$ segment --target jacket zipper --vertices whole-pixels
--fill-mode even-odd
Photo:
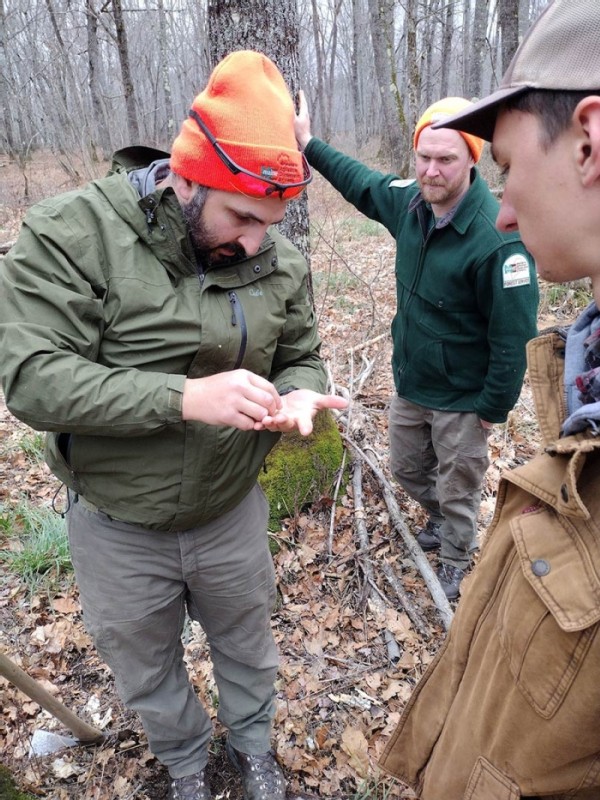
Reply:
[[[428,229],[427,220],[423,208],[419,207],[416,211],[423,238],[423,242],[419,257],[419,261],[412,284],[409,290],[409,295],[403,310],[405,314],[412,303],[417,285],[421,276],[426,248],[435,230],[435,225]],[[408,362],[406,351],[406,343],[408,339],[408,314],[407,317],[407,325],[405,329],[405,335],[403,339],[402,360],[398,367],[398,372],[399,380],[401,380]]]
[[[247,345],[247,327],[245,318],[243,308],[235,291],[230,291],[228,295],[232,311],[231,325],[235,327],[239,324],[240,328],[240,334],[241,338],[239,351],[233,369],[238,369],[243,361]]]

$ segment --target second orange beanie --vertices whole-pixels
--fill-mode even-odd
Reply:
[[[447,97],[429,106],[419,120],[416,126],[413,143],[416,150],[420,134],[424,128],[447,117],[451,116],[463,110],[473,104],[469,101],[460,97]],[[458,131],[467,144],[475,163],[479,161],[484,146],[484,142],[481,138],[462,131]]]

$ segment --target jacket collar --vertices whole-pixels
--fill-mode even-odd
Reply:
[[[505,474],[507,479],[534,494],[561,514],[574,517],[589,518],[589,512],[580,495],[578,488],[578,481],[588,454],[600,449],[600,438],[585,431],[561,437],[561,427],[567,413],[566,397],[564,390],[564,355],[565,341],[558,331],[552,331],[530,341],[527,346],[528,372],[542,438],[543,448],[542,461],[534,460]]]

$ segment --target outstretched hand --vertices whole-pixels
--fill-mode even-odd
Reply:
[[[309,435],[313,429],[313,420],[317,412],[322,409],[345,409],[348,405],[348,401],[341,396],[326,394],[322,394],[306,389],[297,389],[281,397],[282,408],[274,414],[267,415],[254,426],[255,430],[265,430],[281,432],[289,432],[295,429],[303,436]]]
[[[298,93],[299,106],[299,110],[295,117],[294,126],[296,138],[302,150],[304,149],[312,137],[311,130],[311,125],[308,107],[304,92],[301,89]]]

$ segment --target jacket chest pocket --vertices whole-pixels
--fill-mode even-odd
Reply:
[[[517,518],[510,524],[517,548],[506,574],[505,585],[501,591],[496,624],[500,643],[515,681],[524,696],[539,715],[548,720],[556,713],[577,677],[591,647],[597,638],[600,590],[596,571],[593,567],[593,556],[598,557],[596,537],[588,531],[578,529],[549,510],[541,510]],[[600,568],[600,558],[594,564]]]
[[[188,370],[188,377],[198,377],[243,367],[264,376],[269,374],[275,350],[285,322],[285,310],[282,304],[269,303],[270,296],[264,292],[260,281],[250,286],[225,290],[211,289],[204,299],[201,342],[197,352]]]

